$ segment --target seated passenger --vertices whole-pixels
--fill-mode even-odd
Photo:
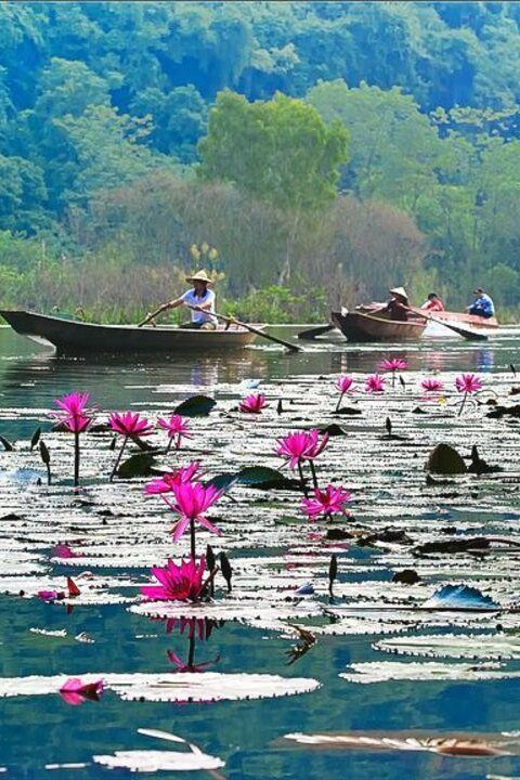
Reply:
[[[421,310],[422,309],[433,312],[437,311],[441,312],[445,310],[444,304],[440,298],[436,293],[433,292],[428,295],[427,301],[421,306]]]
[[[485,293],[483,289],[479,287],[474,291],[475,299],[473,303],[466,308],[469,314],[476,315],[486,318],[493,317],[495,313],[494,304],[490,296]]]

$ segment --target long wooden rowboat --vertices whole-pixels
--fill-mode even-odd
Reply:
[[[170,326],[146,327],[140,328],[135,325],[104,325],[88,323],[21,310],[0,310],[2,316],[16,332],[37,342],[52,346],[61,354],[111,353],[116,354],[127,352],[175,352],[206,351],[242,348],[256,340],[256,334],[242,328],[220,328],[216,330],[195,330]],[[254,326],[260,329],[265,326]]]
[[[356,311],[347,313],[331,312],[331,320],[341,331],[349,341],[360,342],[387,341],[412,341],[420,339],[428,321],[419,319],[404,322],[387,319],[382,317]]]

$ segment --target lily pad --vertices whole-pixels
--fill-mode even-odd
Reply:
[[[520,677],[520,671],[511,671],[499,664],[487,664],[480,666],[472,664],[433,662],[369,662],[352,664],[347,672],[340,673],[340,677],[354,683],[369,684],[401,680],[429,682],[439,680],[463,681],[490,680],[496,680]]]
[[[153,473],[152,470],[156,464],[156,460],[153,453],[147,452],[141,452],[133,455],[122,463],[117,470],[117,476],[128,479],[128,478],[149,476]]]
[[[458,452],[451,446],[440,442],[434,449],[429,456],[427,466],[429,472],[441,474],[465,474],[467,470],[466,464]]]
[[[127,769],[133,772],[143,772],[150,773],[162,770],[171,772],[176,771],[180,772],[189,771],[209,771],[221,768],[226,765],[221,759],[199,752],[180,752],[152,750],[133,750],[129,751],[116,751],[114,755],[93,755],[93,762],[112,769]]]
[[[237,474],[237,479],[240,484],[259,489],[299,489],[301,486],[299,480],[289,479],[278,470],[263,466],[253,466],[241,469]]]
[[[216,401],[211,397],[200,394],[191,397],[182,402],[174,410],[174,414],[182,415],[186,417],[207,416],[216,405]]]
[[[378,650],[400,655],[421,656],[440,658],[465,658],[483,660],[489,659],[493,660],[520,659],[520,638],[514,635],[502,634],[482,634],[462,634],[452,634],[409,636],[380,640],[373,646]]]

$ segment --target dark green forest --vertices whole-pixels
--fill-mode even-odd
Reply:
[[[322,319],[330,306],[385,298],[389,286],[405,284],[418,304],[430,289],[436,289],[453,309],[466,304],[476,284],[486,287],[496,300],[501,318],[514,318],[520,290],[520,4],[498,2],[5,2],[0,4],[0,304],[71,312],[81,308],[91,318],[130,321],[184,288],[184,273],[202,265],[217,278],[220,308],[245,316],[280,321]]]

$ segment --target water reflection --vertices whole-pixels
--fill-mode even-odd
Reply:
[[[225,622],[204,618],[166,619],[166,631],[168,635],[176,631],[185,636],[187,641],[187,653],[182,657],[170,648],[167,652],[168,660],[176,667],[171,671],[175,673],[182,672],[203,672],[219,663],[220,659],[220,653],[213,658],[196,662],[195,658],[196,642],[203,643],[208,641],[213,631],[223,626]]]

